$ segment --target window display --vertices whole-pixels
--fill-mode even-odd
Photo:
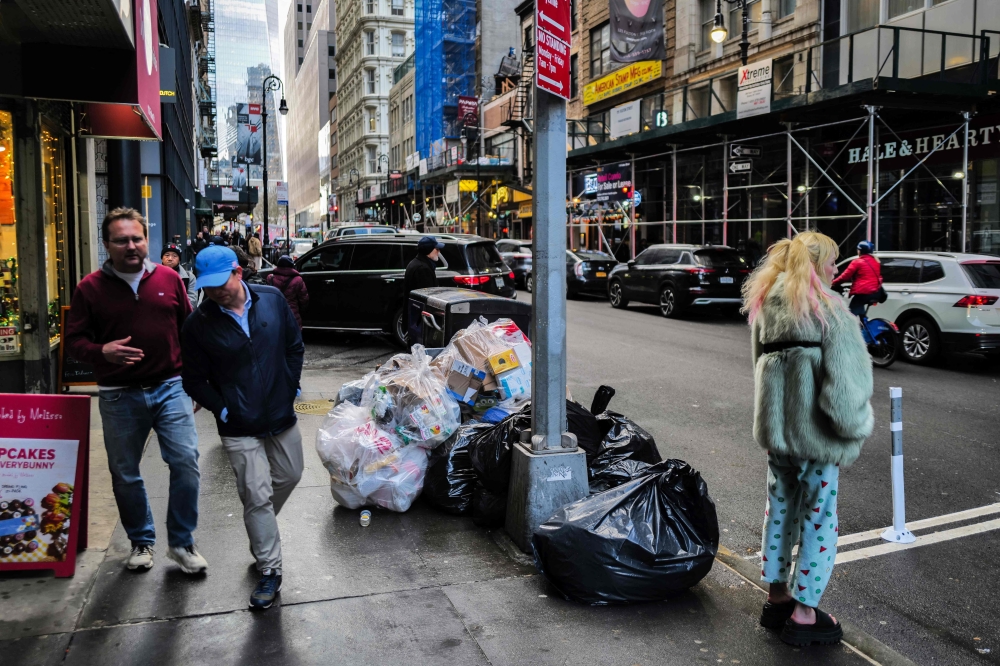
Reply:
[[[16,224],[13,187],[14,183],[13,128],[12,113],[0,110],[0,355],[19,352],[18,330],[20,326],[17,290],[17,257]]]

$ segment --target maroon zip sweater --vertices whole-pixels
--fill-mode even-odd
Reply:
[[[110,260],[99,270],[86,276],[76,287],[66,321],[64,346],[67,353],[74,358],[94,365],[98,386],[134,386],[154,384],[181,374],[180,330],[191,309],[183,283],[177,272],[152,263],[147,259],[144,263],[146,272],[142,278],[137,293],[111,270]],[[131,340],[124,344],[144,351],[143,359],[131,367],[106,361],[102,352],[103,344],[130,336]]]

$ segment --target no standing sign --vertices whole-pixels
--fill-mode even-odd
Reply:
[[[535,23],[536,43],[536,87],[566,100],[570,98],[571,83],[570,78],[570,53],[571,35],[570,31],[571,7],[571,0],[537,0],[536,5]]]

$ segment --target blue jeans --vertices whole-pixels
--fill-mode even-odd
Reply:
[[[154,521],[139,467],[145,443],[151,429],[157,433],[162,459],[168,464],[170,477],[167,519],[168,542],[171,547],[185,547],[193,544],[193,532],[197,526],[200,477],[198,462],[199,453],[191,398],[183,391],[181,381],[178,377],[150,388],[104,389],[99,390],[99,405],[114,493],[122,524],[133,546],[155,544]]]

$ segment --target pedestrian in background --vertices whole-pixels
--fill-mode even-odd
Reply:
[[[436,263],[440,254],[440,250],[446,246],[433,236],[424,236],[417,242],[417,254],[406,267],[404,277],[405,307],[407,322],[407,330],[411,338],[416,334],[417,321],[411,321],[409,310],[409,295],[413,290],[438,286],[436,272]]]
[[[184,285],[192,310],[197,306],[198,294],[197,296],[196,276],[181,265],[181,258],[183,250],[177,244],[169,244],[161,251],[161,264],[177,272]]]
[[[294,262],[287,256],[282,256],[278,261],[275,269],[267,277],[266,283],[279,289],[284,296],[301,330],[302,326],[301,312],[309,305],[309,294],[304,281],[294,266]]]
[[[870,241],[864,240],[857,245],[858,256],[848,266],[841,275],[834,279],[831,286],[838,290],[843,283],[850,281],[851,285],[849,294],[852,298],[848,309],[857,317],[864,316],[867,306],[879,302],[879,296],[882,286],[881,268],[879,260],[873,255],[874,246]]]
[[[198,254],[194,269],[206,298],[183,327],[184,387],[195,400],[215,414],[219,435],[236,477],[236,485],[244,510],[244,520],[260,578],[250,597],[250,608],[269,609],[280,589],[282,577],[281,543],[276,517],[301,477],[303,466],[302,440],[293,406],[299,385],[305,349],[293,315],[281,292],[271,286],[244,284],[236,254],[231,248],[211,247]]]
[[[259,234],[254,234],[248,239],[247,249],[247,253],[250,258],[252,264],[255,271],[260,271],[262,265],[263,255],[263,247],[260,240]]]
[[[124,529],[133,546],[126,563],[128,569],[150,569],[153,565],[154,521],[139,466],[151,428],[156,433],[162,459],[167,463],[171,475],[167,508],[168,556],[187,573],[201,573],[208,564],[195,548],[193,534],[197,526],[199,485],[198,446],[191,400],[181,387],[181,328],[191,311],[187,292],[177,272],[148,261],[147,228],[141,213],[131,208],[115,208],[105,218],[100,232],[109,257],[100,270],[85,277],[75,289],[66,324],[66,351],[74,358],[92,364],[97,376],[99,406],[114,495]]]
[[[814,232],[805,232],[772,245],[761,265],[744,285],[745,310],[750,317],[755,375],[754,438],[768,456],[767,501],[762,539],[761,576],[771,587],[759,622],[768,629],[780,630],[782,641],[794,645],[835,643],[843,637],[840,622],[817,608],[834,567],[839,529],[837,509],[840,466],[853,463],[873,428],[871,362],[857,323],[830,285],[836,272],[837,244],[830,237]],[[797,543],[796,567],[792,568],[792,549]]]

